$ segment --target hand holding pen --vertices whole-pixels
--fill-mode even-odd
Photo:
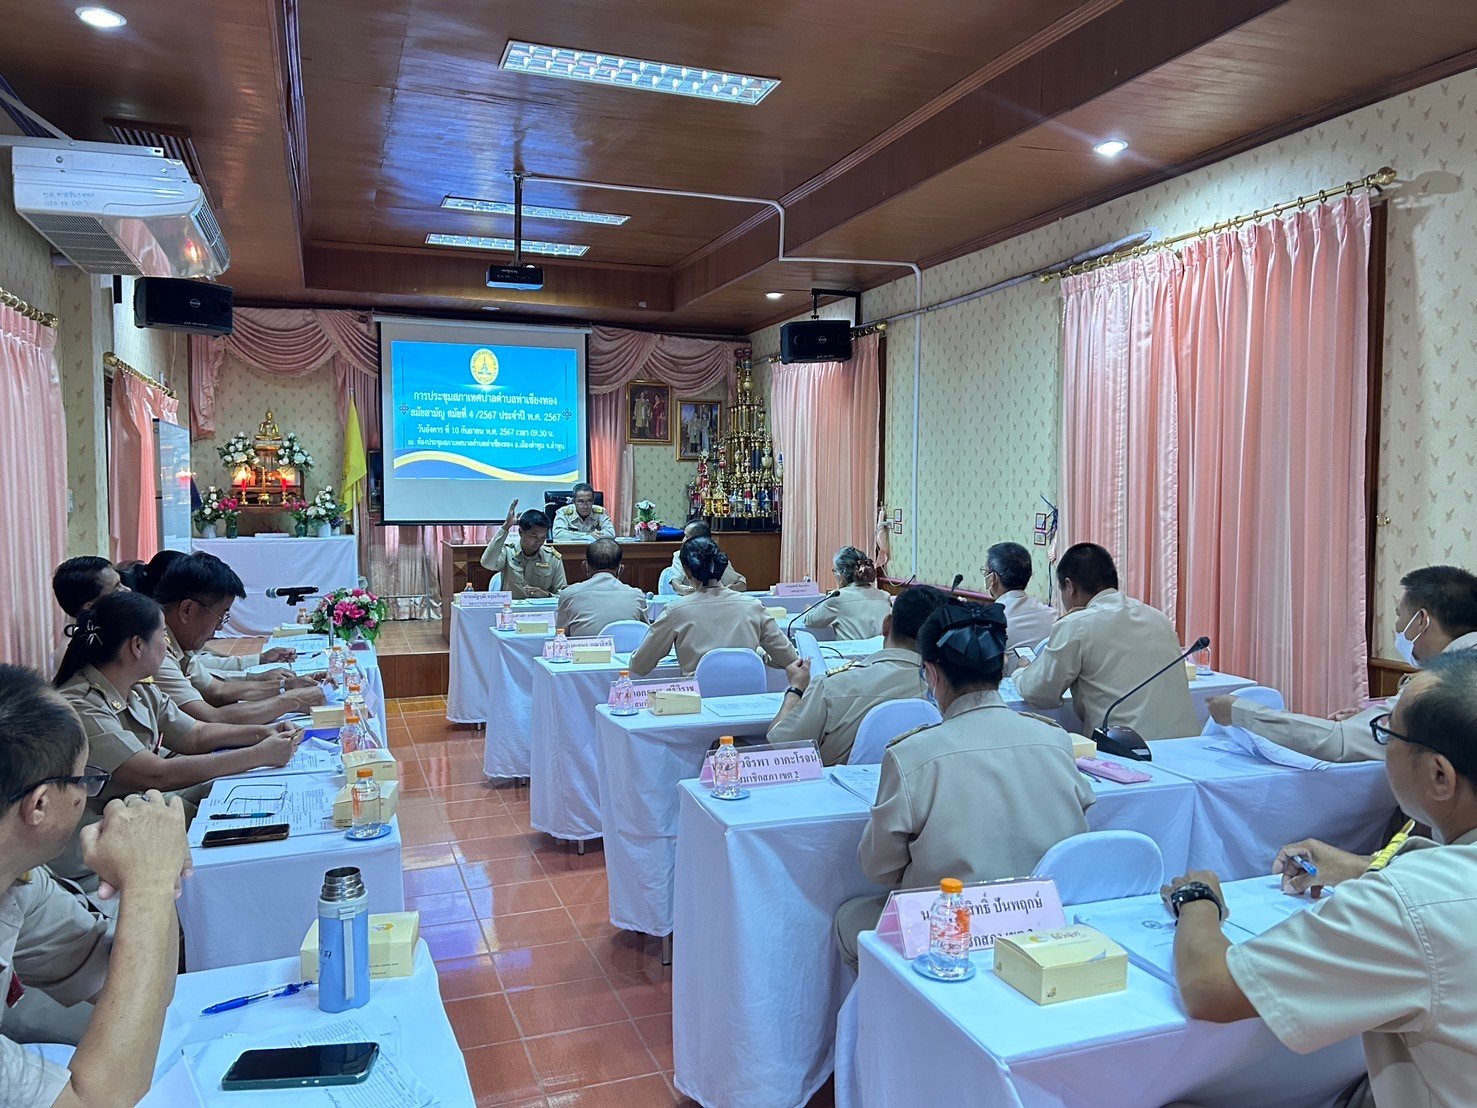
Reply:
[[[1316,899],[1322,895],[1323,890],[1359,876],[1368,866],[1369,858],[1343,851],[1315,839],[1307,839],[1281,847],[1272,866],[1272,874],[1281,878],[1282,891],[1289,895],[1301,895],[1305,893]]]

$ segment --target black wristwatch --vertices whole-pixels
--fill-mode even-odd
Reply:
[[[1189,882],[1171,891],[1168,901],[1173,915],[1178,921],[1183,905],[1197,901],[1208,900],[1214,903],[1218,909],[1219,919],[1223,922],[1226,914],[1224,904],[1211,887],[1203,882]]]
[[[798,688],[790,685],[785,691],[786,695],[793,694],[797,696],[797,698],[803,698],[804,694],[804,690]]]

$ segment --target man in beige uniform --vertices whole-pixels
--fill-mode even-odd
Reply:
[[[560,592],[555,626],[563,628],[569,638],[599,636],[610,623],[628,620],[647,622],[647,604],[645,596],[640,590],[619,581],[623,558],[620,544],[610,538],[599,538],[587,545],[584,561],[587,579],[570,585]]]
[[[558,509],[553,517],[552,542],[591,542],[600,538],[615,539],[616,535],[612,521],[603,508],[594,503],[594,490],[588,483],[581,483],[574,486],[572,503]]]
[[[1101,726],[1111,704],[1183,653],[1173,626],[1160,611],[1118,592],[1118,573],[1109,552],[1094,544],[1082,543],[1069,548],[1057,566],[1059,592],[1068,612],[1058,621],[1035,659],[1014,672],[1017,691],[1029,706],[1040,709],[1058,708],[1070,688],[1074,711],[1089,729]],[[1176,666],[1136,693],[1113,712],[1112,723],[1134,729],[1145,739],[1181,738],[1199,734],[1202,727],[1194,709],[1184,668]]]
[[[901,592],[884,622],[884,649],[828,675],[812,678],[809,660],[800,660],[786,669],[790,684],[768,733],[770,743],[814,740],[826,765],[846,763],[862,720],[871,709],[887,701],[926,697],[916,637],[923,624],[948,598],[941,590],[916,585]]]
[[[1058,617],[1056,609],[1025,592],[1031,580],[1033,569],[1030,552],[1023,546],[1013,542],[1002,542],[989,547],[982,570],[984,588],[1005,611],[1008,632],[1007,651],[1020,646],[1034,646],[1048,637]],[[1007,658],[1007,673],[1012,669],[1012,661]]]
[[[66,702],[36,672],[5,664],[0,667],[0,1031],[8,1011],[30,989],[43,990],[54,1000],[69,1004],[95,999],[92,1015],[67,1066],[57,1065],[0,1034],[0,1108],[135,1103],[147,1093],[158,1052],[165,1010],[173,987],[177,949],[174,892],[189,863],[179,802],[165,800],[156,793],[113,804],[102,823],[83,834],[87,862],[105,877],[105,891],[122,899],[116,930],[85,901],[62,888],[40,866],[73,836],[89,790],[102,781],[86,764],[86,739]]]
[[[554,597],[566,586],[567,581],[561,558],[553,546],[546,544],[550,523],[543,511],[529,510],[516,518],[520,530],[518,548],[508,549],[507,540],[514,523],[518,501],[514,500],[510,506],[507,518],[488,543],[481,557],[482,566],[502,576],[501,587],[516,599]]]
[[[687,578],[680,559],[681,554],[680,549],[673,555],[671,588],[678,596],[689,596],[698,590]],[[741,593],[747,592],[748,586],[746,578],[732,567],[731,563],[725,567],[720,583],[722,587]],[[711,530],[705,522],[699,520],[688,523],[684,529],[684,540],[699,538],[711,538]]]
[[[1378,739],[1387,743],[1386,773],[1400,808],[1434,829],[1437,841],[1411,838],[1381,867],[1388,850],[1371,860],[1311,840],[1288,845],[1274,861],[1288,892],[1338,885],[1337,893],[1317,910],[1300,912],[1253,939],[1230,948],[1219,926],[1226,900],[1214,873],[1192,871],[1163,889],[1178,919],[1175,946],[1176,977],[1188,1016],[1222,1023],[1259,1016],[1285,1045],[1304,1054],[1361,1033],[1369,1077],[1345,1093],[1338,1103],[1387,1107],[1477,1105],[1477,820],[1477,652],[1442,654],[1407,684],[1390,719],[1374,721]],[[1315,878],[1295,859],[1307,857],[1318,870]]]
[[[1402,593],[1396,607],[1395,648],[1408,663],[1418,668],[1445,652],[1477,649],[1477,577],[1462,568],[1434,565],[1413,571],[1401,578]],[[1328,720],[1270,708],[1248,699],[1231,696],[1214,697],[1207,703],[1211,717],[1218,723],[1243,727],[1280,745],[1321,760],[1337,762],[1384,760],[1386,748],[1372,741],[1369,721],[1392,709],[1399,696],[1362,710],[1344,710]]]
[[[918,642],[927,680],[944,715],[943,723],[895,739],[884,755],[877,799],[857,852],[862,869],[871,881],[892,889],[936,886],[943,877],[955,877],[967,883],[1030,875],[1050,846],[1087,830],[1085,812],[1096,797],[1075,764],[1070,737],[1057,724],[1010,710],[999,697],[1007,630],[1002,609],[949,602],[933,614],[919,631]],[[835,918],[836,937],[845,961],[856,968],[858,933],[874,928],[887,898],[862,896],[841,906]]]

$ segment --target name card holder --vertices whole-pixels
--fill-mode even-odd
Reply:
[[[463,608],[467,609],[476,608],[492,608],[499,609],[512,602],[511,593],[507,591],[490,592],[486,591],[464,591],[456,595],[456,603]]]
[[[554,627],[551,619],[540,617],[521,615],[516,618],[515,630],[518,635],[550,635],[554,633]]]
[[[819,596],[821,591],[818,584],[813,581],[802,581],[800,582],[787,582],[776,584],[771,591],[774,596],[778,598],[790,597]]]
[[[633,684],[634,705],[639,711],[648,708],[648,698],[651,693],[661,691],[687,692],[696,694],[700,691],[696,679],[679,679],[681,680],[662,681]],[[613,707],[613,695],[614,691],[613,686],[607,704]]]
[[[608,664],[612,662],[615,644],[614,638],[606,636],[573,638],[569,640],[572,660],[575,664]]]
[[[971,912],[971,952],[993,949],[996,938],[1030,931],[1053,930],[1067,925],[1056,883],[1052,879],[1033,878],[966,884],[961,897]],[[878,936],[910,960],[929,951],[929,912],[940,894],[937,887],[920,889],[898,890],[891,893],[876,929]]]
[[[818,780],[824,778],[824,768],[818,748],[812,741],[796,742],[738,747],[740,767],[740,786],[745,788],[770,786]],[[698,780],[710,789],[713,785],[713,760],[715,751],[708,751]]]

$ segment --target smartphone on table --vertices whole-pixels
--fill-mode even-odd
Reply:
[[[222,1079],[221,1088],[225,1091],[267,1090],[348,1085],[360,1083],[367,1078],[379,1054],[379,1045],[370,1041],[300,1047],[247,1050],[236,1059]]]
[[[206,832],[202,840],[202,847],[216,847],[282,840],[288,838],[290,831],[290,825],[285,823],[256,826],[248,826],[218,829]]]

